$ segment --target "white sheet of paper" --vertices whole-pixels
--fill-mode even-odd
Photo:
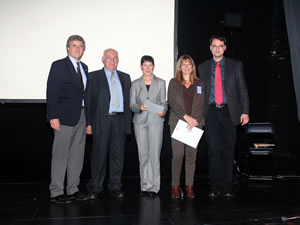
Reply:
[[[182,120],[179,120],[173,132],[171,137],[181,142],[194,148],[196,148],[201,138],[204,131],[202,129],[195,127],[194,127],[190,130],[186,127],[188,127],[188,124]]]
[[[155,114],[158,112],[162,112],[164,109],[164,107],[153,103],[150,101],[148,100],[143,104],[148,107],[148,111]]]

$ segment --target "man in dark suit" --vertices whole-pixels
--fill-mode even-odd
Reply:
[[[80,174],[83,166],[86,132],[86,126],[84,108],[84,90],[86,82],[86,75],[88,72],[88,67],[83,63],[80,60],[85,50],[85,41],[81,36],[73,35],[68,38],[66,47],[68,55],[66,58],[58,60],[52,63],[47,83],[47,112],[51,127],[54,129],[54,139],[52,153],[51,176],[50,192],[51,194],[51,201],[57,203],[71,203],[72,199],[79,200],[87,200],[88,197],[79,192],[78,186],[80,181]],[[65,174],[67,173],[66,190],[67,197],[64,191]]]
[[[211,189],[208,197],[215,198],[222,193],[225,198],[231,199],[233,196],[233,173],[234,151],[236,136],[236,126],[248,124],[249,118],[249,104],[247,88],[244,80],[243,67],[240,61],[228,58],[223,55],[226,49],[226,40],[224,36],[213,35],[210,40],[210,49],[213,55],[213,59],[201,63],[198,68],[200,79],[205,82],[205,100],[206,104],[205,115],[205,139],[208,147],[209,165],[209,178]]]
[[[96,199],[103,190],[103,182],[106,174],[107,162],[109,158],[109,179],[108,188],[112,196],[120,198],[124,197],[124,193],[121,189],[121,177],[123,168],[124,156],[124,150],[126,135],[131,133],[131,115],[129,103],[129,97],[131,82],[129,75],[118,70],[117,67],[119,59],[117,51],[113,49],[106,49],[103,54],[102,61],[104,65],[103,69],[89,73],[85,98],[86,108],[87,134],[93,134],[93,147],[91,157],[91,178],[88,184],[88,190],[90,199]]]

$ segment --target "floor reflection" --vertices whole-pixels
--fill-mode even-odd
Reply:
[[[126,195],[124,199],[119,199],[113,198],[107,193],[97,200],[81,202],[74,202],[68,205],[61,205],[49,202],[48,182],[25,184],[27,183],[18,184],[12,183],[0,184],[0,192],[2,196],[0,203],[0,224],[3,225],[151,225],[218,225],[300,225],[300,181],[296,181],[291,183],[285,183],[276,190],[255,187],[253,188],[236,190],[234,199],[229,201],[221,198],[210,202],[207,196],[207,186],[203,183],[196,182],[196,186],[195,190],[197,195],[195,199],[172,199],[171,196],[169,183],[162,185],[159,196],[153,198],[139,196],[139,178],[129,180],[124,179],[124,190]]]
[[[161,212],[160,197],[158,196],[154,196],[156,197],[141,197],[139,201],[138,223],[138,225],[160,225],[161,223]]]

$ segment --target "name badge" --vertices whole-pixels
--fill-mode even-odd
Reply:
[[[202,87],[201,86],[197,86],[197,94],[202,94]]]

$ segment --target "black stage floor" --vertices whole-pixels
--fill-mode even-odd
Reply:
[[[201,178],[196,178],[195,184],[196,198],[193,200],[188,199],[178,200],[171,199],[170,194],[170,180],[162,178],[162,184],[159,196],[152,198],[139,196],[139,181],[138,177],[125,177],[123,189],[126,195],[124,199],[115,199],[105,194],[102,198],[93,201],[79,202],[74,202],[68,205],[60,205],[49,202],[48,182],[0,183],[0,191],[1,195],[0,206],[0,225],[133,225],[137,224],[142,225],[210,225],[214,224],[239,225],[259,225],[275,225],[282,224],[293,225],[300,224],[300,219],[296,218],[300,215],[300,180],[291,180],[279,181],[275,189],[273,189],[270,182],[263,183],[253,183],[247,188],[241,186],[236,190],[234,199],[229,201],[224,199],[210,201],[207,196],[207,182]],[[85,191],[85,187],[86,181],[82,181],[82,190]]]

